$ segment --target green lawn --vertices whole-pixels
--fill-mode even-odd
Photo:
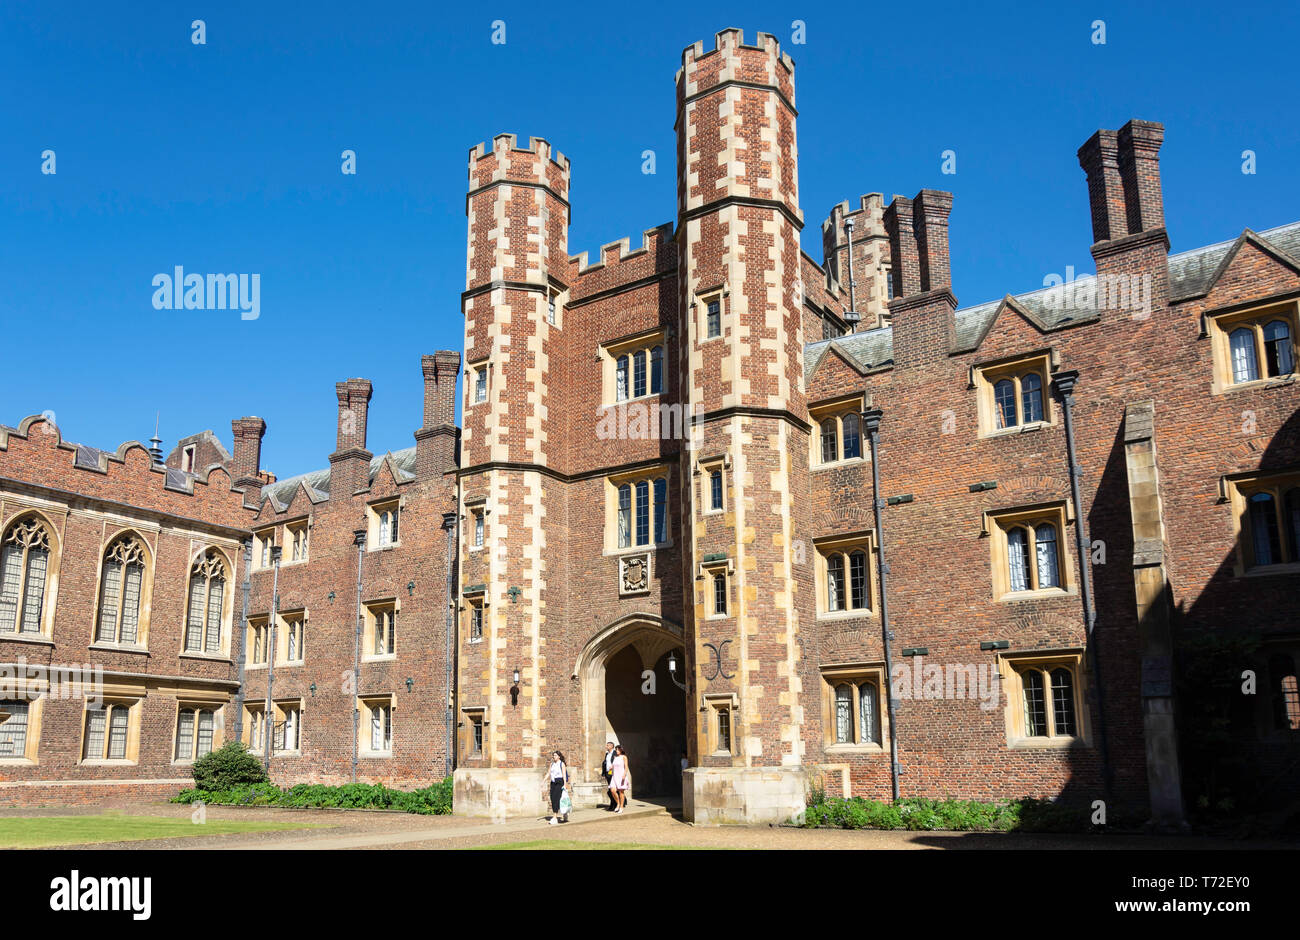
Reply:
[[[197,825],[188,817],[131,816],[103,814],[96,815],[34,817],[0,817],[0,848],[28,848],[70,844],[116,842],[168,838],[181,838],[252,832],[318,828],[314,825],[286,822],[212,820]]]
[[[533,850],[537,849],[548,850],[688,850],[696,847],[637,843],[597,842],[585,842],[570,840],[535,840],[529,841],[474,847],[475,849],[490,850]]]

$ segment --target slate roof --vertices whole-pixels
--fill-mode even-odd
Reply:
[[[1203,295],[1209,288],[1215,274],[1239,238],[1168,256],[1171,300],[1178,301]],[[832,345],[848,359],[864,370],[892,362],[892,327],[884,328],[806,344],[804,348],[805,377],[810,376]],[[1097,309],[1087,306],[1077,307],[1061,304],[1051,288],[1036,289],[1011,298],[1047,331],[1096,319]],[[954,311],[954,351],[967,351],[976,348],[988,330],[1005,298]],[[1299,221],[1258,233],[1259,238],[1294,259],[1300,259],[1300,225]],[[1073,281],[1073,295],[1088,294],[1096,280],[1095,275],[1085,275]]]
[[[263,499],[270,497],[278,508],[286,507],[292,500],[300,484],[305,484],[311,496],[317,501],[328,498],[330,487],[330,469],[326,468],[279,480],[262,488],[261,495]],[[373,457],[370,463],[368,476],[369,482],[374,480],[384,460],[391,457],[398,483],[415,479],[416,446]]]

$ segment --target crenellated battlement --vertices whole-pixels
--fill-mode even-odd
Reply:
[[[794,63],[788,54],[781,51],[779,40],[772,34],[761,31],[757,33],[757,42],[753,45],[744,43],[743,30],[736,28],[727,28],[716,33],[713,47],[706,50],[702,41],[698,40],[683,49],[681,70],[676,74],[679,82],[684,71],[691,66],[701,62],[717,53],[721,52],[725,58],[742,56],[747,52],[757,52],[765,55],[782,66],[787,76],[793,77]]]
[[[849,200],[844,200],[832,207],[827,218],[822,224],[824,243],[831,245],[848,244],[844,224],[851,217],[855,223],[855,242],[858,238],[876,234],[885,235],[883,220],[884,206],[883,194],[878,191],[860,196],[858,208],[851,208]]]
[[[648,253],[652,253],[671,242],[674,236],[672,222],[665,222],[653,228],[642,231],[641,246],[631,250],[629,237],[602,244],[597,253],[597,260],[590,261],[588,252],[583,252],[569,257],[569,271],[571,279],[596,270],[613,267],[627,260],[637,258]]]
[[[484,141],[469,149],[468,171],[471,190],[499,180],[513,180],[547,183],[558,189],[557,182],[562,181],[562,192],[567,193],[571,168],[569,158],[554,148],[545,138],[530,137],[528,147],[519,147],[517,135],[510,133],[501,133],[492,138],[492,149],[488,150]]]
[[[235,487],[230,469],[218,462],[191,473],[157,463],[148,448],[138,440],[123,442],[111,451],[66,441],[57,425],[42,414],[24,417],[16,429],[0,425],[0,476],[33,484],[121,501],[128,492],[152,492],[148,499],[162,509],[173,514],[207,518],[211,510],[200,507],[186,508],[193,499],[205,504],[227,499],[226,511],[254,508],[258,493]],[[80,484],[63,477],[63,468],[105,478],[93,483],[85,477]],[[236,514],[224,517],[225,524],[236,524]],[[54,454],[64,455],[56,462]]]

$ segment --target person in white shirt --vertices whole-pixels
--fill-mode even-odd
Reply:
[[[568,815],[560,816],[560,807],[561,799],[569,784],[569,775],[563,754],[557,750],[552,753],[552,760],[547,772],[547,777],[552,814],[549,824],[553,825],[568,821]]]

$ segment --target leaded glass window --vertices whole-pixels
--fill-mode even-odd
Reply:
[[[17,700],[0,700],[0,711],[8,714],[9,718],[0,724],[0,758],[23,758],[26,753],[29,713],[30,707],[28,702]]]
[[[864,682],[859,687],[859,715],[860,743],[880,743],[879,724],[879,711],[878,692],[874,683]]]
[[[649,485],[648,481],[642,480],[635,483],[636,501],[636,545],[643,545],[648,544],[650,535],[649,524],[650,514]]]
[[[141,540],[131,535],[125,535],[116,539],[106,551],[101,571],[101,584],[98,626],[96,636],[97,642],[131,645],[138,643],[138,635],[142,588],[146,559],[146,551]]]
[[[994,397],[998,429],[1014,426],[1018,423],[1016,419],[1016,406],[1015,383],[1010,379],[1002,379],[994,384]]]
[[[1051,671],[1053,706],[1054,734],[1058,736],[1073,736],[1075,732],[1075,709],[1072,674],[1068,669],[1058,668]]]
[[[841,684],[835,688],[835,713],[836,743],[845,744],[854,743],[853,726],[853,702],[854,692],[853,687],[847,684]]]
[[[1049,523],[1042,523],[1034,528],[1037,569],[1037,588],[1041,589],[1060,586],[1056,527]]]
[[[1266,371],[1268,376],[1272,377],[1290,374],[1294,371],[1294,351],[1289,324],[1281,320],[1273,320],[1263,327],[1263,335]]]
[[[1021,385],[1022,411],[1022,423],[1042,421],[1044,416],[1042,378],[1036,373],[1029,373],[1022,378]]]
[[[832,417],[822,420],[820,427],[821,459],[823,463],[832,463],[838,460],[838,439],[837,418]]]
[[[843,555],[836,553],[827,558],[827,597],[828,609],[832,611],[839,611],[844,609],[845,601],[845,582],[844,559]]]
[[[1231,363],[1234,383],[1253,381],[1259,379],[1257,358],[1255,349],[1254,332],[1250,327],[1239,327],[1230,333],[1229,340]]]
[[[1025,716],[1025,732],[1028,737],[1047,736],[1047,720],[1043,681],[1043,674],[1037,670],[1028,670],[1022,676]]]
[[[185,651],[219,654],[222,649],[222,639],[226,576],[226,567],[219,553],[209,549],[196,560],[191,570],[188,611],[185,638]]]
[[[861,457],[860,419],[858,413],[848,413],[843,418],[843,458],[846,460]]]
[[[850,606],[854,609],[861,609],[867,607],[866,592],[867,574],[866,567],[867,557],[864,550],[854,550],[849,555]]]
[[[1281,562],[1281,549],[1275,499],[1272,493],[1260,492],[1248,497],[1248,510],[1255,566],[1270,565]]]
[[[40,634],[50,550],[50,537],[47,529],[39,520],[29,517],[13,524],[5,533],[0,543],[0,633]]]
[[[633,397],[643,397],[646,393],[646,383],[647,379],[646,362],[646,352],[639,350],[633,354]]]
[[[630,484],[621,484],[618,489],[618,544],[620,548],[631,547],[631,537],[632,489]]]
[[[1026,530],[1018,526],[1009,530],[1006,535],[1007,543],[1009,585],[1011,591],[1025,591],[1030,590],[1029,574],[1029,546]]]
[[[654,513],[654,521],[655,543],[660,544],[667,542],[667,503],[666,480],[662,478],[656,478],[653,483]]]

